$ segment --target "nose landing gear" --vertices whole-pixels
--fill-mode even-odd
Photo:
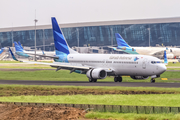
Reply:
[[[150,82],[152,83],[155,83],[155,79],[153,78],[152,77]]]
[[[122,82],[122,77],[118,76],[119,77],[114,77],[114,82]]]

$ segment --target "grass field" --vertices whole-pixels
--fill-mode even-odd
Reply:
[[[144,114],[128,113],[119,113],[103,112],[90,112],[86,114],[85,117],[91,119],[114,119],[118,120],[116,119],[121,120],[179,120],[180,116],[180,114]]]
[[[147,94],[172,94],[177,95],[175,94],[180,94],[180,88],[165,88],[147,87],[122,87],[120,86],[116,87],[117,86],[112,87],[88,86],[61,86],[43,85],[40,86],[36,85],[0,85],[0,96],[13,96],[28,95],[32,95],[36,96],[41,95],[75,95],[79,94],[90,95],[101,95],[116,94],[120,95],[121,94],[129,95],[136,94],[142,94],[140,95]]]
[[[69,95],[47,96],[24,96],[0,97],[0,101],[5,102],[28,102],[47,103],[60,103],[79,104],[93,104],[112,105],[125,105],[144,106],[163,106],[180,107],[180,103],[179,98],[180,100],[180,94],[175,94],[177,95],[171,94],[158,94],[140,95],[124,95],[118,94],[120,95]]]
[[[61,70],[57,72],[54,70],[41,70],[39,71],[0,71],[0,80],[37,80],[54,81],[88,81],[88,79],[85,74],[71,73],[70,75],[70,71],[66,70]],[[160,78],[156,78],[156,82],[180,82],[180,76],[179,71],[166,71],[166,72],[162,74]],[[143,80],[134,80],[127,76],[124,76],[123,78],[123,82],[150,82],[150,78]],[[106,79],[98,80],[98,82],[104,81],[108,81],[113,82],[113,77],[107,77]],[[161,80],[161,78],[168,78],[168,80]]]

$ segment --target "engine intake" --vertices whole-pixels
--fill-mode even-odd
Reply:
[[[91,69],[86,72],[87,77],[93,79],[102,79],[106,78],[107,74],[108,73],[104,70],[99,68],[95,69]]]
[[[129,76],[133,79],[145,79],[149,78],[149,76]]]

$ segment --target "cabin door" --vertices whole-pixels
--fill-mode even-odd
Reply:
[[[142,68],[145,69],[146,69],[147,59],[144,59],[142,64]]]

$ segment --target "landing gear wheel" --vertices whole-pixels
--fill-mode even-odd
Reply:
[[[93,79],[89,78],[89,82],[93,82]]]
[[[114,77],[114,82],[122,82],[122,77]]]
[[[114,82],[118,82],[118,78],[116,77],[114,77]]]
[[[97,82],[97,79],[93,79],[93,82]]]
[[[97,79],[95,79],[89,78],[89,82],[97,82]]]
[[[151,83],[155,83],[155,79],[153,77],[151,80]]]
[[[122,77],[118,77],[118,81],[121,82],[122,82]]]

